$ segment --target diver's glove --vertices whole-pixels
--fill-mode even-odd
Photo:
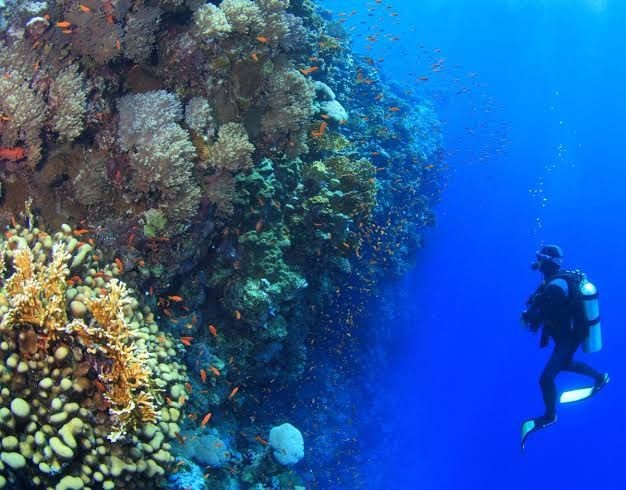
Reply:
[[[528,310],[524,310],[521,314],[520,317],[520,321],[523,327],[528,329],[529,330],[534,333],[539,329],[540,325],[541,324],[534,324],[531,319]]]

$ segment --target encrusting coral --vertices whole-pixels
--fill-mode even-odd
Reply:
[[[159,331],[148,308],[142,309],[125,284],[113,276],[120,274],[119,265],[99,268],[92,245],[78,242],[71,227],[66,226],[52,237],[38,228],[10,229],[1,244],[0,275],[3,279],[0,295],[0,437],[3,446],[0,455],[0,488],[8,488],[16,478],[29,481],[34,486],[62,488],[154,488],[173,459],[167,439],[179,433],[180,403],[163,404],[164,395],[179,400],[186,380],[184,369],[170,358],[175,354],[173,341]]]

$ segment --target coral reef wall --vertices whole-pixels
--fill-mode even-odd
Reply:
[[[359,322],[380,281],[408,270],[421,244],[421,232],[435,221],[432,209],[441,187],[441,143],[437,116],[426,100],[406,100],[382,79],[373,60],[353,55],[346,31],[310,0],[103,0],[52,0],[40,3],[14,0],[0,12],[0,220],[6,224],[0,330],[0,433],[3,445],[0,484],[30,484],[50,488],[224,488],[241,483],[256,488],[290,488],[304,483],[290,449],[268,442],[270,430],[296,416],[288,393],[307,373],[313,341],[328,346]]]

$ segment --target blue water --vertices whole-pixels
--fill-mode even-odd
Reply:
[[[380,41],[370,53],[385,53],[384,71],[438,98],[440,114],[447,124],[444,134],[450,165],[449,185],[438,208],[438,226],[429,233],[417,265],[403,286],[413,292],[407,305],[399,299],[396,308],[417,310],[413,320],[393,328],[405,344],[390,364],[381,395],[390,401],[381,426],[395,434],[394,443],[363,470],[370,488],[461,489],[626,489],[623,461],[626,451],[623,384],[626,368],[622,360],[626,337],[622,330],[623,252],[626,248],[623,146],[626,76],[624,27],[626,3],[608,0],[504,1],[402,0],[385,10],[387,3],[347,1],[323,3],[335,11],[359,11],[346,24],[352,31],[358,51],[368,49],[364,39],[375,25],[400,36],[399,42]],[[540,280],[528,267],[540,243],[560,243],[566,254],[566,266],[584,269],[600,289],[605,349],[599,354],[578,356],[612,375],[612,383],[599,397],[559,409],[557,425],[530,437],[525,455],[519,451],[519,429],[523,419],[544,413],[537,379],[551,351],[538,349],[538,339],[520,327],[518,318],[524,302]],[[444,71],[429,74],[430,81],[417,85],[415,77],[426,73],[429,58],[446,57]],[[562,375],[557,379],[559,388],[576,386],[584,380]],[[472,90],[457,94],[463,83]],[[368,18],[366,7],[378,8]]]

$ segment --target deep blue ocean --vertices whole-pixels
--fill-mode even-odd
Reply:
[[[386,75],[433,99],[445,124],[443,133],[449,167],[448,184],[437,210],[437,226],[429,232],[415,269],[394,294],[384,296],[390,308],[411,313],[407,320],[377,327],[391,329],[394,338],[381,348],[393,348],[379,393],[386,404],[383,417],[368,428],[372,451],[365,444],[361,476],[364,488],[449,490],[470,489],[625,489],[626,420],[623,416],[624,347],[623,316],[624,251],[626,247],[623,150],[626,76],[624,27],[626,20],[626,4],[613,0],[422,0],[393,2],[327,1],[321,4],[349,19],[343,24],[352,32],[356,51],[386,58],[382,65]],[[541,279],[528,266],[543,243],[558,243],[565,251],[565,266],[584,270],[600,291],[604,346],[600,353],[576,355],[612,377],[612,382],[598,397],[558,409],[558,424],[530,436],[524,455],[520,450],[520,425],[524,419],[544,413],[538,380],[551,349],[538,349],[538,338],[520,327],[519,316],[525,301]],[[563,373],[556,379],[559,390],[584,385],[587,381]],[[369,43],[365,38],[378,30],[400,38]],[[433,74],[431,64],[444,57],[445,68]],[[375,443],[384,437],[385,448]]]

